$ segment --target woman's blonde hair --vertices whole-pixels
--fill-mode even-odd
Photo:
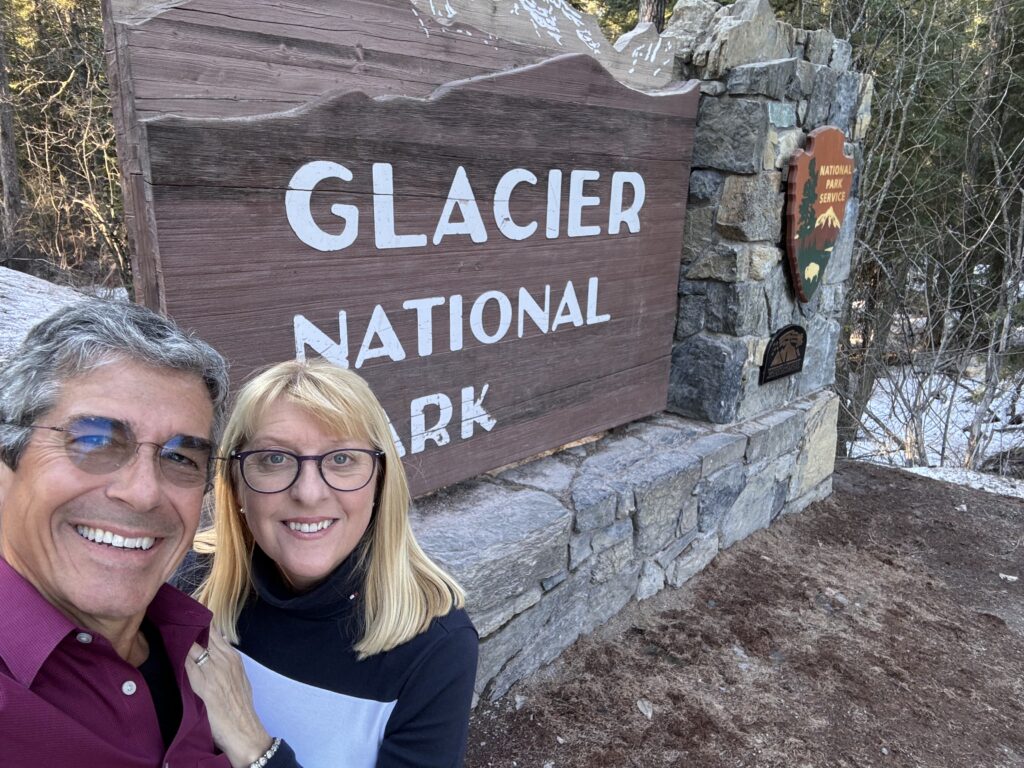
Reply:
[[[394,444],[387,415],[365,381],[359,375],[319,359],[305,362],[289,361],[277,364],[250,380],[240,391],[223,436],[219,455],[226,458],[252,438],[265,415],[283,398],[300,407],[330,431],[368,443],[386,455],[378,467],[377,488],[371,522],[352,556],[357,557],[356,570],[362,574],[363,635],[354,647],[361,658],[392,649],[427,629],[432,619],[464,605],[464,593],[455,580],[431,561],[416,542],[409,523],[410,494],[402,465]],[[251,559],[255,541],[242,515],[235,488],[241,480],[234,461],[222,460],[215,476],[215,514],[213,527],[197,534],[194,548],[201,554],[214,554],[211,570],[196,592],[196,598],[212,611],[214,627],[233,642],[238,643],[237,620],[251,589]]]

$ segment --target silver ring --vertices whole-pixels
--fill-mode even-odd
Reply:
[[[197,667],[201,666],[209,660],[210,654],[208,650],[204,650],[201,654],[194,659],[194,663],[195,663]]]

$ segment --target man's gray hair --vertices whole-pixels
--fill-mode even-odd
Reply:
[[[220,354],[193,334],[184,332],[173,321],[141,306],[125,302],[89,300],[61,310],[34,326],[8,362],[0,368],[0,459],[14,470],[31,436],[30,424],[57,404],[64,383],[107,363],[122,360],[194,374],[205,384],[213,406],[214,418],[211,437],[216,445],[223,426],[228,389],[227,366]]]

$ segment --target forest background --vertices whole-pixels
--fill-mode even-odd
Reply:
[[[873,75],[872,126],[859,159],[859,204],[851,278],[846,294],[838,348],[836,386],[842,402],[837,453],[912,466],[947,465],[1024,475],[1024,201],[1024,0],[771,0],[779,18],[805,29],[825,28],[854,44],[854,69]],[[131,267],[122,206],[98,0],[0,0],[0,265],[65,284],[131,288]],[[667,0],[571,0],[573,5],[596,16],[611,41],[645,21],[663,27],[673,12]]]

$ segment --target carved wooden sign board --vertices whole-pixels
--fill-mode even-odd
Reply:
[[[794,291],[801,302],[809,302],[820,284],[845,217],[846,205],[851,193],[854,168],[853,158],[845,154],[843,133],[835,127],[823,126],[810,132],[806,150],[797,150],[791,159],[787,183],[787,223],[786,246],[790,274]]]
[[[466,72],[464,42],[474,35],[427,35],[411,4],[402,28],[402,3],[323,2],[314,7],[346,19],[346,30],[373,29],[389,13],[395,49],[410,49],[403,37],[417,35],[423,61],[410,57],[403,72],[430,71],[441,83],[424,94],[395,75],[391,97],[381,85],[354,88],[336,72],[321,95],[260,115],[249,98],[236,113],[203,100],[190,116],[181,97],[204,76],[224,89],[223,72],[203,74],[189,54],[173,55],[158,40],[189,32],[193,51],[207,38],[231,37],[234,56],[267,57],[266,27],[253,18],[268,14],[294,50],[309,31],[301,23],[281,28],[281,17],[297,4],[218,2],[187,3],[131,23],[108,19],[121,111],[120,135],[141,299],[199,333],[230,359],[235,387],[257,368],[288,358],[320,355],[365,376],[384,405],[416,495],[665,408],[677,282],[697,93],[693,87],[654,97],[621,86],[589,55],[558,55],[492,43],[493,72]],[[189,71],[144,104],[126,74],[146,67],[156,50],[164,64]],[[194,24],[240,23],[243,31],[196,29]],[[470,77],[446,79],[449,71]]]

